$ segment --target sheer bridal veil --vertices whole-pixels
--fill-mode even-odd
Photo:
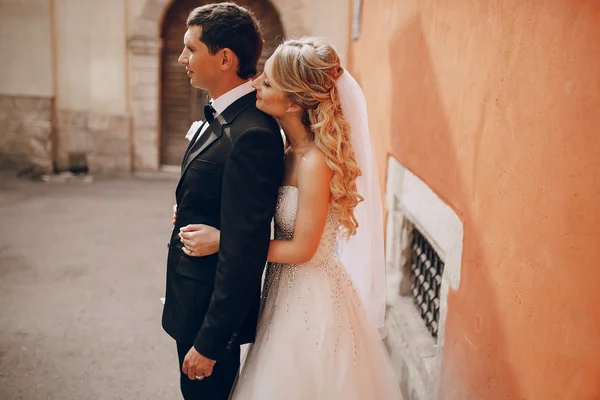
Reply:
[[[386,293],[383,218],[381,193],[379,184],[377,166],[368,125],[368,120],[366,102],[362,89],[347,70],[338,79],[336,84],[343,114],[350,127],[351,144],[354,151],[356,160],[362,172],[361,176],[356,180],[358,192],[364,197],[364,201],[358,204],[355,210],[355,215],[359,224],[356,235],[347,240],[339,237],[336,243],[337,255],[350,275],[365,308],[368,316],[377,328],[382,338],[386,336],[385,319]]]

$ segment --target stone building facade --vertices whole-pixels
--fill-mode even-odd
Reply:
[[[27,160],[48,171],[84,168],[95,174],[127,174],[133,171],[157,171],[174,162],[183,139],[177,137],[176,129],[182,129],[181,138],[195,117],[201,93],[180,83],[187,80],[181,66],[181,77],[177,79],[176,41],[181,42],[185,26],[178,26],[192,8],[204,4],[207,0],[104,0],[100,2],[89,0],[0,0],[0,33],[4,39],[0,45],[0,154]],[[315,35],[326,36],[345,58],[350,28],[350,4],[344,0],[321,1],[317,0],[238,0],[239,4],[250,7],[260,19],[267,39],[262,62],[283,38]],[[178,124],[164,124],[169,114],[164,108],[169,103],[176,112],[185,109]],[[178,103],[168,97],[174,92],[179,93]],[[174,149],[170,158],[163,149],[167,147]]]

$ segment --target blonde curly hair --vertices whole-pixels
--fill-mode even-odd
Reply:
[[[278,47],[273,54],[271,83],[282,91],[289,100],[305,109],[303,121],[313,134],[314,143],[325,154],[327,165],[333,172],[330,188],[332,199],[332,213],[339,221],[345,237],[354,235],[358,226],[354,211],[358,203],[364,199],[357,191],[356,180],[362,173],[356,162],[350,139],[350,128],[343,116],[336,86],[336,81],[344,71],[340,64],[339,56],[331,46],[321,39],[313,37],[306,37],[298,40],[287,40]]]

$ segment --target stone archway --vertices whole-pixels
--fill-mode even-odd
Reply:
[[[185,0],[146,0],[140,14],[134,18],[128,38],[129,67],[130,71],[129,88],[132,115],[131,138],[134,171],[158,171],[160,167],[160,148],[161,144],[160,125],[160,109],[161,56],[163,45],[161,34],[164,19],[173,3]],[[264,3],[270,5],[274,11],[279,16],[283,30],[284,36],[301,36],[307,34],[307,30],[303,24],[303,20],[300,16],[304,10],[306,0],[245,0],[241,0],[237,2],[252,7],[251,3]],[[186,133],[181,131],[182,136]]]
[[[171,5],[165,15],[161,34],[162,42],[161,60],[160,119],[160,166],[179,166],[183,155],[189,143],[183,135],[187,130],[193,121],[203,119],[203,107],[206,103],[207,95],[205,91],[196,89],[190,86],[188,77],[184,74],[183,67],[177,62],[182,49],[182,38],[186,30],[185,23],[191,9],[203,3],[196,0],[178,0]],[[259,74],[262,70],[265,62],[283,38],[283,28],[277,12],[269,2],[264,0],[238,0],[237,3],[252,10],[261,23],[265,42],[258,67]]]

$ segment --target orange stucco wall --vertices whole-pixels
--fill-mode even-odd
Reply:
[[[465,226],[460,290],[450,293],[441,384],[440,399],[514,399],[549,400],[600,399],[600,2],[595,0],[466,0],[459,2],[452,0],[364,0],[360,41],[351,43],[349,67],[362,85],[368,100],[371,129],[375,137],[383,183],[387,157],[391,154],[425,182],[458,213]]]

